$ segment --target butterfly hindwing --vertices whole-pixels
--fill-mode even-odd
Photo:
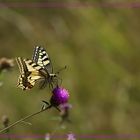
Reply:
[[[41,73],[42,67],[33,62],[32,60],[28,59],[24,59],[20,57],[19,57],[16,59],[20,70],[20,74],[21,74],[18,81],[18,87],[22,88],[23,90],[28,89],[30,89],[35,85],[36,81],[41,79],[44,78]]]
[[[27,80],[28,79],[24,77],[28,77],[29,73],[25,63],[22,58],[19,57],[16,59],[20,72],[21,75],[19,76],[18,83],[18,87],[23,88],[21,89],[26,89],[26,85],[24,85],[28,82],[26,82]]]

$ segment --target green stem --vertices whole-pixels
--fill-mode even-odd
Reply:
[[[45,111],[52,107],[52,105],[50,105],[44,109],[42,109],[42,110],[32,114],[20,119],[20,120],[17,121],[13,123],[7,127],[4,128],[0,130],[0,133],[4,132],[5,130],[9,129],[14,126],[22,122],[22,121],[26,121],[25,120],[30,118]]]

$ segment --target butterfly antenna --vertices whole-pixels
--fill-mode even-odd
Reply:
[[[65,66],[63,67],[56,72],[55,74],[59,74],[59,73],[67,68],[67,66]]]
[[[58,75],[57,77],[59,81],[60,79],[60,86],[62,83],[62,77],[61,79]]]

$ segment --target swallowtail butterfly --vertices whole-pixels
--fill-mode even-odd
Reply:
[[[20,75],[18,81],[18,87],[22,88],[23,90],[30,89],[35,85],[37,81],[40,81],[41,85],[41,88],[45,86],[45,85],[49,83],[49,86],[53,87],[54,83],[57,82],[56,76],[57,75],[53,73],[53,70],[50,59],[44,48],[43,48],[39,46],[35,47],[33,55],[32,60],[28,59],[24,59],[20,57],[19,56],[16,60],[20,70]]]

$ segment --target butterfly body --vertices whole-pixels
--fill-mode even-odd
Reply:
[[[40,83],[40,87],[41,89],[44,88],[48,83],[49,85],[49,87],[53,88],[53,85],[56,79],[54,79],[58,76],[56,74],[52,74],[48,73],[44,72],[46,73],[40,71],[42,76],[44,77]]]
[[[18,87],[22,88],[23,90],[30,89],[35,85],[37,81],[40,81],[41,85],[41,89],[42,88],[49,83],[49,86],[52,88],[55,80],[56,74],[53,73],[53,68],[52,70],[51,62],[48,55],[45,50],[45,49],[39,46],[35,47],[35,48],[32,60],[30,59],[24,59],[20,57],[19,57],[16,59],[20,70],[21,75],[19,77],[18,83]]]

